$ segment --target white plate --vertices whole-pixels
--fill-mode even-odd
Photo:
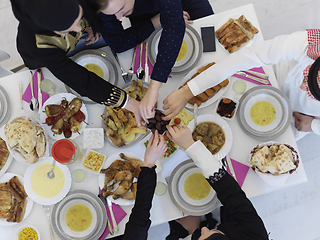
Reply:
[[[217,153],[213,155],[217,160],[221,160],[223,158],[228,154],[231,149],[232,144],[233,140],[233,137],[231,129],[225,120],[224,121],[221,117],[211,114],[202,114],[204,115],[199,115],[197,118],[197,122],[198,124],[204,122],[213,122],[217,124],[223,129],[225,136],[225,142],[222,148]],[[188,127],[191,131],[192,133],[195,127],[195,123],[193,119],[189,124]]]
[[[175,145],[176,149],[177,148],[170,156],[166,157],[162,156],[159,160],[161,164],[163,164],[170,160],[178,151],[180,147],[176,144]],[[139,142],[140,145],[145,151],[146,147],[144,143],[149,140],[152,135],[152,133],[149,133],[146,137]]]
[[[51,198],[44,198],[35,193],[32,187],[31,183],[31,179],[33,172],[37,166],[48,163],[52,164],[54,160],[52,157],[46,157],[41,159],[41,161],[31,165],[27,168],[25,174],[24,173],[25,183],[25,188],[27,193],[32,200],[37,203],[43,205],[52,205],[60,201],[66,196],[70,189],[71,185],[71,175],[68,167],[57,162],[55,163],[56,167],[59,167],[62,171],[64,175],[65,179],[65,184],[63,188],[59,194]]]
[[[124,206],[131,205],[135,204],[135,200],[128,200],[120,198],[119,198],[115,200],[113,199],[112,195],[107,198],[116,204]],[[102,169],[106,169],[107,168],[116,160],[122,160],[119,155],[121,152],[119,152],[107,158],[103,165]],[[125,156],[132,158],[141,159],[139,160],[143,161],[143,158],[140,156],[134,153],[130,152],[122,152]],[[104,186],[104,184],[105,174],[101,174],[101,172],[98,177],[99,182],[99,186],[102,190]],[[136,182],[137,180],[138,179],[134,178],[133,182]],[[116,184],[114,190],[118,187],[118,184]]]
[[[60,105],[62,99],[65,98],[70,103],[74,97],[75,99],[76,97],[76,96],[70,93],[59,93],[50,97],[44,104],[40,113],[40,122],[45,123],[45,118],[46,120],[47,116],[45,112],[45,106],[49,105],[50,104],[55,104]],[[76,133],[72,133],[72,136],[68,139],[74,139],[79,136],[80,136],[83,131],[83,130],[87,125],[87,124],[83,122],[88,122],[88,114],[87,109],[84,103],[82,103],[82,105],[80,109],[84,114],[85,116],[85,120],[83,121],[81,123],[81,128],[79,132],[81,134]],[[43,124],[46,131],[51,138],[59,140],[59,139],[63,139],[65,138],[63,133],[60,135],[54,135],[50,128],[53,126],[49,126],[46,124]]]
[[[42,125],[41,121],[31,116],[29,116],[25,114],[20,114],[11,119],[8,123],[8,124],[15,120],[19,118],[23,118],[26,119],[26,118],[30,119],[35,126],[41,126],[44,131],[44,132],[46,139],[46,149],[44,154],[44,158],[45,157],[49,156],[49,144],[47,131],[44,125]],[[4,133],[4,125],[0,130],[0,136],[4,139],[6,140],[7,147],[9,150],[11,155],[19,162],[23,164],[27,164],[30,165],[30,163],[15,149],[10,147],[7,141],[6,137]],[[37,160],[39,161],[42,159],[40,158]]]
[[[36,240],[40,240],[41,238],[40,239],[40,234],[38,230],[38,229],[31,225],[22,225],[24,226],[20,226],[16,232],[15,237],[15,239],[13,240],[19,240],[19,235],[20,231],[23,231],[21,230],[28,227],[33,229],[37,232],[38,236],[38,239]]]
[[[177,208],[183,212],[191,215],[198,216],[204,215],[209,212],[213,210],[215,206],[218,199],[216,192],[212,189],[208,196],[201,200],[194,200],[188,197],[185,193],[183,187],[186,178],[191,174],[197,172],[201,172],[201,169],[198,168],[191,159],[189,159],[179,164],[172,172],[170,176],[170,179],[168,183],[168,189],[169,195],[172,201]]]
[[[12,177],[17,176],[22,185],[25,187],[24,180],[24,178],[16,174],[10,173],[6,173],[0,177],[0,183],[7,182],[12,178]],[[24,217],[22,221],[20,222],[22,222],[27,218],[31,211],[33,206],[33,202],[31,198],[28,196],[26,199],[27,203]],[[11,226],[17,224],[16,222],[7,222],[6,219],[4,219],[0,218],[0,225],[7,226]]]
[[[238,107],[239,107],[239,101],[235,100],[233,97],[225,96],[221,96],[221,97],[218,101],[216,105],[214,113],[218,116],[229,121],[233,121],[236,115]],[[228,98],[230,99],[236,104],[235,107],[234,111],[235,111],[233,116],[231,118],[223,117],[225,116],[220,116],[217,112],[219,105],[219,104],[224,98]]]
[[[212,104],[220,98],[224,93],[227,89],[230,84],[230,80],[229,79],[229,84],[226,86],[221,88],[220,90],[210,97],[197,108],[199,109],[204,108]],[[183,79],[181,85],[182,85],[194,75],[197,71],[200,68],[207,65],[209,63],[207,63],[191,70]],[[186,108],[191,109],[195,108],[194,107],[192,104],[188,103],[186,104]],[[197,76],[200,80],[201,77],[201,74]]]
[[[203,51],[203,47],[202,42],[200,36],[196,30],[191,26],[187,23],[185,32],[184,39],[187,45],[187,52],[185,57],[179,61],[175,62],[174,66],[172,68],[171,75],[180,75],[188,73],[192,69],[198,64],[201,58]],[[158,51],[158,47],[162,31],[162,27],[158,27],[150,36],[148,42],[148,47],[147,49],[150,62],[154,65],[155,64]]]
[[[93,233],[97,228],[97,212],[92,203],[88,202],[87,200],[81,199],[74,199],[63,205],[61,209],[61,213],[59,217],[59,222],[60,220],[62,230],[68,235],[75,238],[86,237],[92,235]],[[69,208],[76,204],[82,204],[89,208],[90,211],[92,215],[92,222],[88,229],[82,232],[76,232],[70,229],[65,221],[66,214]]]
[[[235,20],[239,18],[242,14],[230,14],[232,15],[225,16],[218,24],[216,28],[216,31],[231,18]],[[249,40],[246,44],[242,45],[238,50],[235,51],[237,51],[243,47],[245,46],[247,47],[251,46],[254,42],[256,37],[255,38],[256,33],[253,38]],[[256,24],[255,24],[249,19],[245,16],[247,19],[247,20],[251,22],[253,26],[257,28],[259,31],[260,33],[260,28],[259,30]],[[222,44],[218,41],[217,41],[222,48],[228,52]]]
[[[93,171],[93,170],[88,168],[84,165],[84,161],[86,157],[87,157],[90,152],[92,152],[100,154],[104,157],[103,162],[104,164],[104,162],[106,158],[107,157],[103,154],[97,151],[89,149],[88,148],[81,162],[80,167],[85,170],[89,172],[97,175],[100,174],[100,170],[102,169],[103,165],[103,164],[101,166],[99,170],[97,171]]]

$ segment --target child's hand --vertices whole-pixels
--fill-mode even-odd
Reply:
[[[167,149],[167,146],[166,141],[165,141],[163,136],[158,134],[158,133],[157,129],[154,134],[153,133],[151,137],[149,140],[146,151],[145,150],[144,163],[143,165],[150,168],[154,166],[157,160],[161,158],[165,153]]]
[[[185,149],[189,148],[194,142],[191,132],[188,127],[182,126],[176,126],[172,127],[168,125],[167,126],[167,135],[170,140],[175,143],[181,147]]]

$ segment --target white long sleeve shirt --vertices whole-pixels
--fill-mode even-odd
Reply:
[[[187,83],[194,96],[198,95],[205,90],[216,85],[232,75],[239,70],[246,70],[250,68],[276,64],[276,73],[278,82],[281,90],[285,93],[289,100],[293,110],[307,115],[316,116],[312,122],[311,127],[314,133],[320,135],[320,101],[312,99],[308,96],[306,92],[299,88],[304,78],[303,71],[306,67],[315,61],[307,56],[308,40],[307,30],[300,32],[296,32],[290,35],[282,35],[270,40],[258,42],[250,47],[245,47],[212,66],[208,69],[192,80]]]

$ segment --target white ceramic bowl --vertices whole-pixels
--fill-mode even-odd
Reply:
[[[20,226],[17,230],[15,234],[15,238],[13,239],[18,240],[19,238],[19,234],[21,230],[22,232],[22,229],[29,227],[33,229],[37,232],[38,238],[37,240],[40,240],[40,234],[38,230],[38,229],[31,225],[22,225],[24,226]],[[36,240],[35,238],[34,240]]]

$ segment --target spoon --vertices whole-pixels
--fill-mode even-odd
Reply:
[[[136,72],[136,74],[138,78],[139,79],[143,79],[144,75],[145,75],[145,71],[142,67],[142,56],[143,42],[142,42],[139,47],[139,63],[140,63],[139,67]]]
[[[32,111],[38,108],[38,102],[36,98],[34,97],[33,86],[32,73],[30,70],[29,75],[29,79],[32,96],[32,99],[31,99],[29,104],[30,108]]]
[[[194,115],[195,129],[197,125],[197,116],[196,112],[198,108],[198,106],[196,102],[194,105]]]
[[[55,161],[54,159],[51,170],[47,173],[47,177],[50,179],[54,178],[55,176],[53,171],[55,163]]]

